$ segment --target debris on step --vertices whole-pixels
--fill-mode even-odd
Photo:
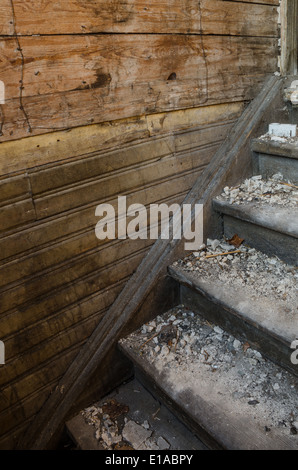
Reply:
[[[289,207],[297,207],[298,201],[298,187],[289,181],[286,181],[281,173],[278,173],[267,179],[263,179],[261,175],[257,175],[247,179],[242,183],[234,187],[225,187],[222,194],[215,199],[222,201],[227,201],[231,204],[238,205],[249,202],[256,202],[260,204],[281,205]]]
[[[215,249],[214,240],[207,240],[207,246],[199,251],[192,253],[186,257],[173,263],[173,265],[209,281],[221,281],[228,287],[229,285],[241,288],[245,287],[251,295],[251,298],[263,298],[265,297],[284,301],[288,309],[293,311],[297,316],[297,289],[298,273],[296,267],[287,264],[277,257],[271,257],[255,249],[245,245],[236,233],[230,240],[223,239],[217,241]],[[234,242],[237,245],[230,245]]]
[[[298,81],[296,80],[294,80],[289,87],[284,90],[284,94],[285,98],[286,101],[290,101],[294,107],[298,105]]]
[[[126,422],[122,431],[122,439],[126,441],[131,443],[136,450],[141,449],[144,444],[148,445],[148,441],[151,436],[152,431],[145,429],[142,425],[138,424],[134,421],[131,420]]]
[[[206,450],[206,446],[196,437],[145,389],[135,378],[120,387],[99,402],[81,411],[81,416],[85,421],[85,425],[93,428],[93,437],[101,448],[107,450],[154,450],[158,451],[165,450]],[[144,334],[149,334],[157,326],[153,320]],[[95,448],[96,444],[92,443],[91,447]],[[91,433],[88,428],[88,436]]]
[[[297,146],[298,148],[298,136],[286,136],[270,134],[269,132],[259,137],[258,140],[262,140],[266,142],[274,142],[285,143]]]
[[[154,378],[161,387],[163,381],[172,392],[172,400],[186,395],[190,397],[204,396],[208,403],[218,399],[229,409],[227,416],[232,419],[240,417],[247,426],[249,419],[257,428],[266,443],[266,436],[269,432],[273,436],[276,431],[282,441],[285,436],[295,440],[294,445],[298,446],[298,436],[294,436],[298,417],[298,404],[297,400],[298,380],[285,370],[266,359],[246,341],[240,340],[181,305],[158,317],[147,325],[151,331],[141,329],[120,341],[120,346],[132,359],[140,357],[138,367],[145,363],[148,371],[161,375]],[[175,327],[177,331],[176,337],[169,340],[161,331]],[[218,422],[218,431],[229,424]],[[182,405],[189,409],[192,403],[183,403],[182,397]]]

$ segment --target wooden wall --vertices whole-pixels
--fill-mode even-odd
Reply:
[[[123,0],[1,0],[0,15],[0,38],[1,42],[0,59],[0,79],[5,83],[7,104],[2,108],[2,141],[20,138],[66,128],[151,113],[251,98],[255,87],[266,73],[276,70],[277,0],[250,1],[202,0],[173,0],[163,1]]]
[[[93,330],[148,250],[151,240],[98,241],[95,236],[95,207],[102,202],[116,203],[117,195],[127,195],[129,203],[181,202],[197,177],[206,166],[249,100],[255,96],[267,75],[277,71],[278,43],[277,0],[251,1],[201,0],[152,0],[148,2],[140,0],[0,0],[0,78],[6,85],[6,103],[0,106],[0,202],[1,240],[0,294],[1,298],[0,337],[6,347],[6,364],[0,367],[0,448],[12,448]]]

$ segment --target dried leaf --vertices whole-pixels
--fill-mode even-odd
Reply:
[[[162,329],[159,334],[159,338],[160,342],[164,342],[168,344],[168,346],[170,341],[171,343],[176,338],[177,334],[177,327],[174,325],[170,325],[172,324],[168,325],[163,328]]]
[[[251,400],[247,402],[249,403],[248,404],[253,406],[259,404],[259,401],[257,400]]]
[[[129,411],[129,407],[126,405],[119,403],[114,399],[112,399],[107,403],[102,406],[102,408],[103,414],[107,414],[112,419],[114,419],[122,415],[127,413]]]
[[[203,351],[203,352],[205,359],[205,361],[207,361],[209,357],[210,356],[206,350]]]
[[[248,348],[249,350],[250,346],[250,345],[247,341],[243,346],[243,351],[246,352]]]
[[[115,444],[114,450],[134,450],[134,448],[127,444],[121,443],[122,442]]]
[[[235,246],[237,248],[241,247],[240,246],[244,241],[245,240],[241,238],[236,234],[230,239],[226,241],[231,245]]]

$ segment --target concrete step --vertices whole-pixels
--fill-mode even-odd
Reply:
[[[133,380],[122,385],[116,390],[98,402],[84,410],[66,423],[67,432],[79,450],[153,450],[157,451],[168,450],[208,450],[206,446],[162,404],[151,395],[137,379]]]
[[[222,329],[182,306],[178,306],[120,341],[119,346],[123,353],[134,363],[137,377],[162,401],[187,424],[210,449],[249,450],[284,450],[297,449],[298,442],[297,401],[298,379],[263,357],[246,342],[238,340]]]
[[[244,202],[240,205],[231,204],[226,200],[221,200],[217,199],[213,201],[213,208],[222,215],[224,236],[229,239],[236,233],[241,238],[245,239],[245,243],[272,256],[276,255],[281,259],[290,264],[297,265],[298,261],[298,206],[294,207],[289,207],[280,205],[266,204],[253,201],[251,202]]]
[[[277,258],[271,258],[256,250],[242,246],[240,252],[221,257],[214,255],[227,251],[219,246],[214,250],[210,250],[197,257],[192,255],[185,259],[176,262],[168,268],[168,272],[180,285],[180,294],[181,302],[188,307],[198,312],[208,320],[217,324],[233,334],[246,340],[268,358],[295,374],[298,375],[298,366],[292,363],[292,344],[298,333],[297,286],[297,273],[295,268],[288,266]]]
[[[224,235],[230,239],[236,232],[248,244],[270,255],[276,255],[290,264],[297,264],[298,212],[298,187],[291,183],[287,183],[281,173],[277,173],[271,178],[265,179],[260,175],[256,175],[247,179],[235,187],[225,187],[222,193],[213,202],[213,208],[223,216],[223,225]]]
[[[254,153],[254,170],[255,174],[261,174],[267,178],[279,172],[282,173],[285,179],[297,184],[298,180],[298,138],[294,139],[289,139],[278,137],[266,136],[262,138],[252,140],[252,149]]]

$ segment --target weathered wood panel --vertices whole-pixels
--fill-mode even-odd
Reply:
[[[81,207],[79,211],[80,216],[79,219],[77,211],[53,219],[44,223],[38,223],[28,229],[26,225],[24,230],[15,232],[0,239],[0,254],[3,259],[10,258],[9,263],[20,263],[27,256],[34,255],[38,250],[40,256],[46,256],[47,251],[56,250],[55,259],[59,261],[59,254],[60,250],[57,244],[61,245],[61,253],[63,257],[64,245],[72,245],[77,242],[76,248],[81,247],[80,250],[83,251],[84,243],[79,241],[85,239],[88,244],[89,249],[95,246],[99,246],[100,242],[94,238],[94,227],[95,219],[94,215],[95,207],[93,203],[85,208]],[[169,198],[181,193],[190,185],[193,180],[193,176],[188,173],[187,175],[180,175],[159,184],[153,191],[141,190],[137,191],[132,195],[127,195],[127,201],[129,205],[137,200],[139,203],[146,204],[156,202],[156,197],[166,194]],[[109,201],[116,209],[118,201],[114,199]],[[3,269],[10,265],[6,264]],[[69,253],[69,248],[65,250]],[[196,170],[193,174],[197,174]],[[47,265],[46,261],[43,262]]]
[[[161,158],[158,167],[155,162],[140,166],[135,170],[123,171],[121,174],[108,177],[100,184],[96,181],[90,183],[86,186],[74,187],[57,194],[53,193],[47,196],[36,198],[35,202],[36,214],[38,219],[54,215],[63,211],[70,210],[93,201],[101,201],[105,198],[109,198],[114,197],[118,194],[124,194],[135,191],[142,186],[149,188],[151,186],[156,185],[163,180],[173,177],[179,172],[184,173],[194,171],[196,167],[197,154],[190,154],[186,156],[180,155]],[[210,159],[210,151],[208,155]]]
[[[23,282],[29,275],[32,276],[36,273],[40,273],[50,267],[73,259],[73,254],[80,255],[87,255],[91,249],[99,249],[105,242],[97,240],[94,236],[94,227],[97,220],[94,216],[94,206],[90,212],[90,221],[93,225],[82,233],[83,226],[81,226],[81,233],[76,236],[72,234],[67,239],[49,246],[43,247],[41,249],[37,246],[32,254],[26,256],[18,257],[14,260],[3,265],[0,269],[0,287],[7,286],[7,288],[11,288],[10,284],[20,280]],[[146,189],[134,193],[133,197],[128,197],[127,201],[129,205],[137,201],[148,206],[148,201],[154,203],[163,199],[162,196],[173,197],[185,190],[193,179],[192,175],[196,175],[206,167],[206,160],[201,163],[199,169],[193,168],[191,178],[186,178],[190,175],[183,175],[179,178],[172,178],[169,182],[158,184],[158,187],[151,186],[151,192]],[[218,146],[210,146],[206,152],[206,158],[213,154],[214,150]],[[113,204],[117,212],[117,201],[107,201]],[[195,157],[199,156],[197,151]]]
[[[34,303],[30,302],[8,312],[1,317],[1,326],[3,333],[3,337],[9,338],[18,333],[21,329],[25,330],[36,323],[40,323],[44,321],[47,322],[51,316],[61,312],[65,312],[67,308],[72,309],[74,305],[79,304],[94,294],[99,293],[104,297],[99,300],[103,301],[106,290],[111,289],[127,278],[128,274],[133,267],[131,260],[119,261],[117,265],[117,271],[113,266],[101,271],[96,271],[89,275],[82,277],[75,282],[70,284],[65,284],[62,288],[36,299]],[[11,351],[11,357],[14,358],[14,351]]]
[[[20,72],[23,71],[23,85],[22,96],[27,109],[31,102],[28,98],[39,97],[39,106],[44,95],[53,95],[67,92],[75,95],[97,97],[99,106],[108,103],[111,92],[121,95],[128,92],[130,99],[135,95],[134,101],[140,99],[138,92],[140,87],[146,94],[144,98],[144,108],[149,105],[159,92],[183,92],[186,85],[195,85],[195,90],[190,90],[184,107],[189,107],[190,99],[196,98],[194,104],[202,104],[202,100],[206,99],[206,67],[210,77],[217,75],[219,66],[227,76],[234,74],[236,78],[240,75],[237,66],[241,65],[240,72],[269,73],[276,64],[277,41],[273,38],[258,37],[206,36],[185,35],[131,34],[121,35],[105,34],[105,35],[30,37],[19,37],[19,41],[23,57],[20,57],[15,38],[3,38],[1,52],[1,79],[6,85],[6,104],[4,110],[11,100],[20,98]],[[158,108],[164,110],[170,105],[168,93],[163,97],[159,97]],[[115,102],[114,107],[123,118],[124,103]],[[44,109],[51,108],[51,102],[43,102]]]
[[[49,315],[46,322],[43,321],[29,324],[28,328],[23,328],[16,337],[15,334],[17,330],[15,327],[6,338],[6,347],[10,354],[10,361],[15,360],[22,353],[36,346],[41,342],[49,339],[49,337],[53,337],[90,317],[106,310],[122,288],[124,283],[127,279],[125,272],[120,263],[120,271],[117,275],[119,280],[107,289],[102,289],[101,291],[84,298],[73,305],[54,313],[53,315]],[[130,261],[136,266],[139,260],[140,255],[138,254],[135,259]],[[129,276],[128,264],[124,261],[122,264],[126,268]]]
[[[234,102],[215,105],[206,107],[192,108],[184,110],[176,110],[170,113],[159,113],[151,115],[137,117],[70,129],[63,131],[58,131],[39,136],[29,137],[15,141],[2,142],[0,146],[0,174],[4,175],[22,171],[51,163],[56,165],[79,158],[89,157],[91,152],[99,153],[109,149],[126,148],[129,142],[139,141],[157,135],[171,134],[180,130],[194,128],[218,122],[224,122],[230,119],[237,119],[243,109],[243,102]]]
[[[18,56],[15,39],[5,38],[1,54],[5,57],[5,64],[0,71],[0,79],[7,84],[6,91],[7,101],[3,106],[2,141],[48,132],[54,130],[148,114],[206,105],[247,100],[253,98],[266,74],[276,71],[277,42],[276,38],[264,38],[217,36],[205,36],[159,35],[106,35],[100,36],[19,37],[24,62]],[[21,74],[23,78],[23,86],[20,94],[19,84]]]
[[[280,67],[282,75],[297,75],[298,69],[298,3],[294,0],[284,0],[281,4],[280,8],[281,36],[281,48]]]
[[[0,217],[1,231],[8,230],[12,227],[16,227],[35,220],[36,216],[34,206],[31,198],[4,206],[1,209]]]
[[[46,191],[52,185],[57,195],[57,186],[62,186],[63,190],[58,192],[63,203],[57,206],[58,211],[68,210],[64,203],[66,191],[63,187],[63,174],[66,182],[77,181],[79,172],[83,178],[79,185],[70,188],[70,200],[80,207],[80,216],[79,233],[75,237],[73,225],[69,225],[69,216],[64,225],[66,232],[61,231],[61,220],[53,220],[52,229],[48,222],[45,227],[38,226],[39,235],[33,238],[34,231],[30,230],[30,237],[24,237],[24,233],[7,236],[0,243],[4,247],[2,256],[8,256],[17,250],[16,259],[5,263],[0,269],[0,286],[2,293],[2,309],[13,301],[10,295],[7,304],[5,290],[22,304],[24,300],[18,285],[26,281],[26,294],[29,290],[29,278],[38,275],[39,281],[44,271],[47,279],[42,285],[53,288],[48,271],[51,266],[55,266],[54,279],[58,283],[59,275],[58,265],[72,262],[71,269],[76,271],[77,267],[73,259],[74,254],[84,256],[83,266],[89,258],[90,251],[101,247],[104,243],[97,240],[94,235],[94,228],[96,221],[94,214],[94,205],[88,210],[87,224],[82,216],[86,210],[80,206],[85,202],[89,206],[91,200],[97,204],[106,200],[111,191],[115,197],[121,188],[118,182],[119,177],[106,178],[103,170],[106,166],[105,155],[90,158],[90,168],[97,167],[100,174],[96,181],[83,181],[89,174],[87,160],[80,161],[32,173],[37,182],[39,172]],[[211,126],[180,134],[168,141],[168,138],[154,140],[156,149],[160,152],[160,158],[149,143],[138,145],[130,149],[130,153],[124,152],[115,152],[107,154],[111,165],[116,168],[119,163],[125,168],[127,164],[133,165],[127,178],[122,178],[126,185],[124,192],[131,191],[134,195],[128,195],[128,204],[138,202],[147,205],[185,192],[199,172],[205,168],[218,145],[231,127],[231,123],[223,125]],[[58,226],[63,239],[52,245],[47,244],[52,231],[57,238]],[[24,255],[24,242],[35,248],[32,254]],[[71,270],[68,263],[62,270],[63,284],[67,278],[63,270]],[[175,148],[176,152],[188,150],[188,155],[182,153],[172,157]],[[31,295],[37,296],[40,292],[34,287]],[[117,200],[108,200],[117,208]],[[146,161],[146,155],[150,156],[150,167]],[[119,160],[119,156],[127,155],[127,159]],[[153,170],[157,164],[159,169],[157,173]],[[77,220],[77,212],[71,217]],[[99,195],[96,190],[98,186],[101,191]],[[38,200],[33,199],[35,207]],[[135,181],[135,175],[137,175],[137,187]],[[136,166],[136,161],[143,162]],[[62,180],[55,176],[62,175]],[[22,258],[18,255],[22,251]],[[33,286],[37,282],[33,279]],[[85,194],[88,200],[84,201]],[[199,144],[199,150],[195,149]],[[109,248],[110,254],[113,248]],[[212,144],[207,145],[212,140]]]
[[[9,201],[15,201],[25,199],[29,197],[31,193],[28,177],[24,176],[15,176],[17,177],[12,177],[0,180],[0,204]]]
[[[58,217],[46,217],[43,222],[35,220],[4,232],[0,244],[1,256],[4,262],[0,268],[1,300],[0,331],[6,346],[7,363],[2,371],[0,380],[2,388],[0,411],[3,421],[3,442],[9,438],[11,432],[36,410],[33,405],[32,396],[44,397],[44,386],[59,379],[73,356],[72,351],[79,351],[75,346],[89,336],[99,320],[116,297],[131,274],[137,267],[153,241],[100,242],[95,237],[94,230],[97,220],[94,214],[96,204],[107,200],[116,206],[118,192],[114,190],[111,198],[106,198],[113,179],[117,185],[117,175],[128,173],[132,178],[123,178],[122,192],[128,193],[128,204],[138,202],[146,205],[156,202],[181,202],[198,175],[210,160],[215,151],[230,129],[241,106],[227,108],[219,106],[216,110],[208,111],[204,118],[200,111],[200,121],[207,123],[188,132],[178,128],[185,127],[185,111],[183,118],[172,119],[178,130],[169,136],[165,115],[163,121],[165,128],[158,131],[167,133],[162,137],[153,136],[129,145],[124,149],[89,154],[53,164],[33,168],[17,176],[2,178],[1,182],[3,189],[2,203],[4,207],[30,196],[35,210],[38,199],[61,195],[61,205],[57,204]],[[63,202],[63,194],[70,190],[78,203],[71,208]],[[107,187],[101,196],[89,190],[96,181],[98,186]],[[82,195],[77,199],[78,191],[83,189]],[[158,133],[157,122],[154,128]],[[10,411],[14,410],[14,419]]]
[[[28,2],[21,0],[2,0],[0,15],[1,27],[0,34],[14,35],[16,31],[18,35],[47,34],[78,34],[110,32],[117,33],[177,33],[190,34],[194,33],[240,35],[246,35],[257,36],[262,29],[262,36],[275,36],[277,32],[277,24],[274,18],[275,6],[279,5],[279,0],[274,0],[243,2],[216,0],[188,0],[184,3],[179,0],[170,0],[166,2],[158,0],[127,0],[121,2],[110,2],[106,0],[70,0],[66,1],[54,0],[32,0]]]

